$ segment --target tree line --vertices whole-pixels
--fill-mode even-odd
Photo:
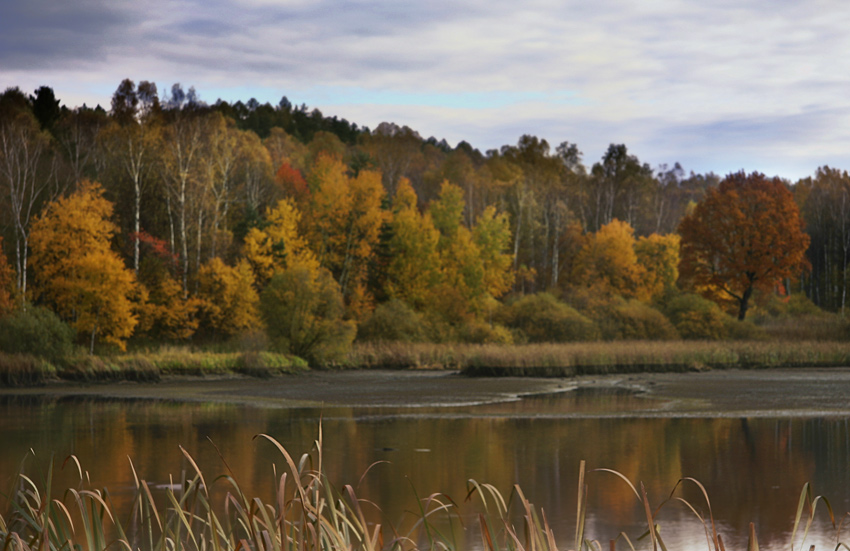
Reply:
[[[48,307],[89,337],[122,344],[130,335],[169,340],[239,335],[260,325],[260,320],[279,319],[269,336],[292,348],[308,334],[363,335],[401,331],[405,323],[380,324],[379,314],[395,309],[389,320],[422,319],[429,339],[508,340],[500,331],[514,314],[499,309],[509,299],[546,293],[585,313],[611,298],[649,304],[675,289],[679,278],[679,224],[722,179],[714,174],[687,174],[679,164],[653,168],[628,152],[625,145],[612,144],[601,159],[588,168],[576,144],[565,142],[553,147],[545,140],[525,134],[516,143],[482,153],[464,141],[453,147],[403,126],[385,122],[372,130],[281,99],[276,107],[255,101],[207,104],[178,84],[161,94],[154,82],[124,80],[118,85],[108,108],[64,107],[48,86],[28,95],[13,87],[0,95],[0,201],[6,285],[0,308],[8,311],[27,300]],[[787,288],[796,285],[819,306],[843,313],[846,302],[846,268],[850,246],[850,176],[824,166],[812,177],[793,184],[782,182],[807,222],[809,271],[799,261],[793,278],[783,273]],[[292,328],[267,306],[284,303],[301,311],[321,312]],[[294,295],[310,303],[292,305]]]

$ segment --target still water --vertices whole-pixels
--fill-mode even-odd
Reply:
[[[804,482],[829,499],[837,518],[850,509],[850,431],[847,418],[665,418],[640,415],[647,402],[623,392],[585,391],[527,398],[509,403],[450,408],[262,408],[240,405],[41,398],[1,398],[0,407],[0,488],[9,488],[8,481],[31,449],[26,471],[31,474],[42,472],[53,454],[57,467],[68,454],[76,454],[95,486],[108,487],[117,507],[128,507],[133,494],[129,456],[141,477],[155,485],[166,484],[192,468],[177,447],[181,445],[198,461],[208,480],[225,471],[224,458],[243,489],[268,500],[274,485],[273,463],[280,473],[286,467],[279,453],[266,441],[251,439],[260,432],[275,437],[295,456],[310,450],[321,422],[323,430],[325,468],[332,483],[357,485],[359,497],[371,500],[384,512],[383,523],[404,524],[405,512],[416,509],[416,495],[447,494],[459,505],[467,530],[459,533],[458,547],[481,548],[474,514],[479,508],[465,502],[468,478],[492,484],[507,497],[518,483],[528,499],[545,512],[563,548],[571,544],[574,533],[579,461],[586,460],[588,469],[615,469],[638,485],[643,481],[653,507],[665,500],[681,477],[696,477],[708,490],[714,515],[729,550],[745,548],[749,522],[755,522],[762,550],[789,549],[796,507]],[[640,505],[625,483],[610,473],[598,471],[587,474],[589,508],[586,535],[606,544],[624,530],[633,541],[647,528]],[[708,549],[703,530],[695,516],[681,504],[670,502],[660,512],[661,533],[670,549]],[[803,548],[834,549],[836,536],[823,509]],[[708,507],[692,484],[676,492],[705,514]],[[58,483],[77,485],[71,467],[60,470]],[[641,540],[637,547],[647,549],[650,543]]]

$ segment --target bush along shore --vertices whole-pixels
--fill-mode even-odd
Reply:
[[[277,449],[287,465],[282,473],[275,472],[274,497],[269,501],[246,494],[237,482],[238,472],[215,477],[203,471],[186,449],[180,449],[193,469],[165,488],[166,500],[155,500],[147,480],[131,465],[135,492],[129,516],[114,506],[109,489],[92,487],[83,468],[73,455],[64,462],[70,468],[76,465],[80,480],[78,488],[54,488],[53,461],[42,476],[20,472],[12,478],[10,494],[0,494],[0,547],[10,551],[82,549],[97,551],[108,549],[148,549],[154,551],[372,551],[457,550],[465,547],[456,537],[457,528],[466,523],[472,534],[479,532],[484,551],[555,551],[562,549],[597,551],[603,548],[598,536],[587,531],[587,481],[585,463],[581,462],[578,475],[577,515],[574,534],[555,534],[544,511],[535,506],[516,485],[507,496],[491,484],[469,480],[466,500],[458,501],[440,492],[422,499],[411,524],[393,525],[384,518],[398,516],[396,511],[380,511],[374,504],[358,497],[356,487],[349,484],[337,488],[329,482],[322,459],[322,434],[320,429],[313,451],[298,458],[267,434],[254,438]],[[683,477],[667,499],[660,503],[650,503],[642,484],[638,486],[618,472],[601,469],[617,476],[629,487],[646,516],[646,533],[629,535],[624,532],[605,543],[610,550],[634,549],[639,539],[649,539],[650,549],[667,550],[657,518],[661,508],[685,506],[703,526],[694,530],[693,539],[706,542],[708,551],[723,551],[725,547],[713,515],[707,490],[699,481]],[[832,519],[832,510],[822,496],[814,496],[809,484],[803,486],[790,538],[791,549],[803,548],[820,501],[824,501]],[[692,504],[677,494],[682,486],[697,486],[700,500]],[[755,525],[750,522],[747,551],[759,550]],[[227,491],[213,493],[213,486]],[[707,507],[708,515],[696,512]],[[839,541],[835,549],[847,546]]]

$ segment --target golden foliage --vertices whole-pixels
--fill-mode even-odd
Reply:
[[[381,208],[384,193],[379,172],[362,171],[355,177],[348,177],[346,166],[339,157],[320,153],[312,168],[308,181],[310,196],[306,234],[321,266],[329,270],[340,285],[344,296],[348,301],[365,280],[367,273],[367,264],[379,239],[381,227],[389,217],[389,213]]]
[[[219,258],[212,258],[199,269],[199,286],[198,297],[201,301],[201,314],[203,323],[215,333],[230,336],[235,335],[259,325],[258,295],[254,287],[254,280],[251,266],[244,259],[234,267],[228,266]]]
[[[136,311],[139,321],[137,332],[141,332],[157,338],[175,341],[187,340],[195,333],[199,326],[198,311],[202,302],[196,297],[184,297],[182,285],[167,274],[155,281],[139,286],[139,297],[136,302]]]
[[[421,214],[417,207],[417,197],[407,178],[402,178],[398,185],[394,202],[391,224],[392,234],[389,245],[391,258],[387,271],[386,291],[389,296],[401,300],[417,309],[421,309],[427,304],[429,295],[439,279],[437,248],[439,233],[434,226],[430,214]]]
[[[122,260],[109,247],[115,227],[110,221],[113,205],[103,197],[103,190],[98,183],[83,181],[76,193],[51,203],[33,225],[30,241],[31,251],[30,261],[35,273],[35,297],[52,305],[56,312],[81,334],[90,334],[92,349],[97,336],[123,349],[126,340],[132,333],[137,321],[130,298],[134,294],[136,282],[133,273],[126,269]]]
[[[285,199],[278,202],[277,206],[266,214],[267,225],[263,229],[251,228],[245,238],[243,252],[244,257],[252,269],[257,284],[262,287],[269,281],[275,272],[280,272],[295,264],[306,264],[318,268],[318,262],[313,252],[308,248],[307,241],[300,235],[299,226],[302,214],[290,199]]]
[[[615,219],[610,223],[601,227],[599,231],[589,236],[575,259],[571,276],[572,283],[580,286],[601,288],[624,297],[644,299],[648,298],[641,285],[645,269],[639,264],[635,248],[634,230],[629,224]]]
[[[674,290],[678,279],[678,272],[680,237],[675,234],[662,235],[653,234],[647,237],[639,237],[634,247],[638,262],[643,269],[643,278],[641,284],[642,294],[651,298],[659,298],[664,292]]]

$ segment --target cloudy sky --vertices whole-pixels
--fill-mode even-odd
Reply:
[[[850,170],[850,4],[844,0],[563,0],[559,1],[471,0],[194,0],[3,0],[0,4],[0,87],[18,86],[30,94],[39,85],[50,85],[66,106],[108,104],[121,79],[155,81],[163,92],[176,82],[195,87],[203,101],[256,99],[276,105],[282,96],[371,128],[387,120],[454,143],[464,139],[483,151],[514,143],[523,134],[538,135],[555,145],[563,141],[577,143],[588,166],[597,161],[610,143],[626,143],[629,151],[654,167],[679,161],[687,171],[725,173],[745,169],[797,180],[825,164]]]

